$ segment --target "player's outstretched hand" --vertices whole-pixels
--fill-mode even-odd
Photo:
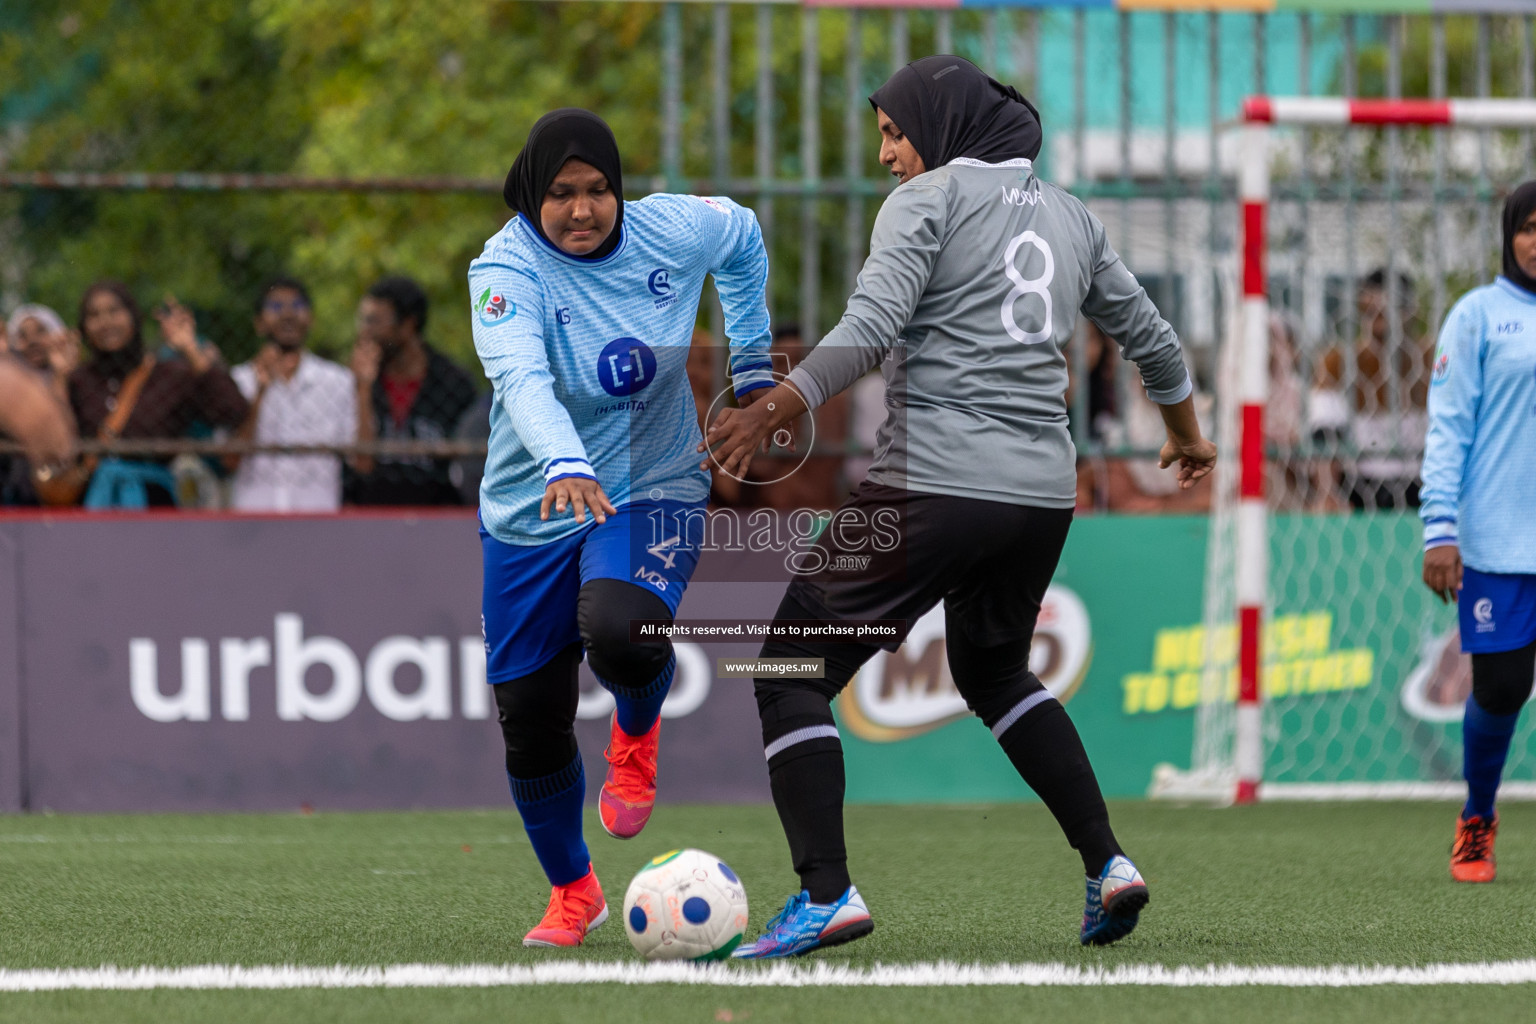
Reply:
[[[1202,437],[1192,442],[1181,442],[1170,438],[1161,449],[1159,463],[1160,468],[1166,468],[1178,463],[1178,483],[1181,489],[1189,489],[1200,479],[1208,475],[1214,468],[1217,456],[1217,449],[1213,442]]]
[[[1425,552],[1422,576],[1425,583],[1445,604],[1457,601],[1463,580],[1463,565],[1457,544],[1449,544],[1431,548]]]
[[[598,524],[606,523],[606,517],[617,512],[596,480],[585,477],[567,477],[548,484],[541,505],[540,520],[549,520],[551,508],[557,513],[564,513],[568,507],[572,510],[577,523],[583,523],[588,508]]]

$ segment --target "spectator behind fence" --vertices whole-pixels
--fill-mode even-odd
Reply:
[[[476,387],[468,374],[423,341],[429,300],[416,281],[395,275],[376,282],[360,302],[352,364],[357,386],[358,440],[389,439],[444,441],[452,438],[464,414],[476,399]],[[346,476],[345,499],[360,505],[457,505],[462,500],[450,477],[451,459],[444,457],[390,455],[356,460]]]
[[[478,506],[480,487],[483,480],[487,458],[484,453],[459,456],[454,459],[449,468],[450,481],[459,493],[461,504],[473,507]],[[480,394],[461,417],[453,435],[457,440],[487,443],[490,435],[490,416],[495,394],[488,391]]]
[[[8,353],[0,350],[0,435],[18,442],[24,450],[23,458],[47,475],[63,469],[75,442],[75,434],[68,409],[34,371]]]
[[[310,296],[304,284],[292,277],[279,277],[269,282],[257,298],[254,329],[265,344],[251,361],[235,367],[230,373],[254,409],[236,436],[266,444],[313,445],[351,445],[358,435],[357,395],[352,372],[305,349],[313,320]],[[342,485],[341,457],[333,454],[259,454],[225,460],[236,471],[231,494],[231,506],[241,511],[332,512],[340,507]]]
[[[1109,503],[1109,466],[1101,450],[1105,434],[1120,430],[1117,373],[1118,356],[1113,345],[1109,344],[1095,323],[1086,319],[1079,336],[1084,347],[1084,365],[1086,381],[1086,410],[1083,424],[1077,423],[1078,409],[1076,360],[1069,351],[1067,361],[1069,380],[1066,398],[1068,419],[1077,448],[1077,507],[1080,512],[1107,510]],[[1069,344],[1079,344],[1077,338]]]
[[[9,346],[21,360],[42,375],[54,394],[67,403],[68,399],[68,378],[80,362],[79,335],[67,329],[61,317],[52,308],[38,304],[24,304],[15,308],[6,325]]]
[[[1309,423],[1316,426],[1316,416],[1309,421],[1302,352],[1300,323],[1288,314],[1277,311],[1270,315],[1270,390],[1264,413],[1264,434],[1272,457],[1268,460],[1270,505],[1277,509],[1289,511],[1337,512],[1347,507],[1337,484],[1338,464],[1330,457],[1304,453],[1303,448],[1312,445],[1306,434]],[[1327,419],[1328,397],[1323,399],[1322,416]],[[1335,409],[1342,405],[1337,399],[1332,399]]]
[[[1426,402],[1434,349],[1419,316],[1414,283],[1406,274],[1397,275],[1397,334],[1393,334],[1387,272],[1379,267],[1361,280],[1357,293],[1358,331],[1353,347],[1338,346],[1325,354],[1320,367],[1318,389],[1312,397],[1312,418],[1318,439],[1325,442],[1336,437],[1350,441],[1359,457],[1341,459],[1340,484],[1355,510],[1418,507],[1418,473],[1427,425]]]
[[[69,399],[82,438],[137,440],[179,438],[197,421],[215,427],[240,428],[251,408],[212,350],[198,342],[193,314],[170,297],[156,313],[165,342],[174,356],[163,360],[145,350],[140,309],[125,284],[105,280],[88,287],[80,303],[78,326],[91,357],[69,376]],[[177,504],[175,480],[167,466],[170,456],[120,456],[86,457],[71,468],[34,481],[40,497],[48,504],[73,504],[82,500],[91,508],[170,506]]]
[[[67,377],[78,363],[79,338],[72,335],[56,312],[43,305],[25,304],[15,309],[8,321],[0,321],[0,359],[7,359],[13,375],[23,368],[34,372],[39,379],[67,409],[68,404]],[[39,503],[32,482],[32,468],[28,460],[20,455],[0,454],[0,506],[34,506]],[[17,359],[11,361],[3,352],[8,346]]]
[[[1095,451],[1091,460],[1078,459],[1078,507],[1137,514],[1195,514],[1210,511],[1214,480],[1204,477],[1188,488],[1180,488],[1176,468],[1159,468],[1157,456],[1105,455]],[[1091,319],[1084,324],[1083,336],[1087,346],[1089,420],[1087,425],[1090,439],[1109,449],[1157,451],[1169,437],[1162,416],[1138,379],[1125,388],[1123,411],[1117,384],[1117,347]],[[1201,429],[1209,429],[1213,411],[1211,395],[1192,389],[1190,397]]]

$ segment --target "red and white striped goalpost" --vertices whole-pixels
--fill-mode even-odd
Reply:
[[[1401,100],[1254,96],[1243,102],[1244,138],[1240,157],[1239,198],[1242,208],[1243,258],[1243,311],[1240,359],[1241,428],[1239,504],[1237,519],[1235,582],[1239,635],[1239,683],[1233,754],[1237,776],[1236,803],[1252,803],[1258,799],[1264,761],[1262,734],[1261,643],[1269,573],[1269,545],[1265,487],[1264,411],[1268,390],[1269,307],[1265,264],[1267,208],[1269,197],[1269,125],[1371,125],[1536,128],[1536,100],[1490,99]]]

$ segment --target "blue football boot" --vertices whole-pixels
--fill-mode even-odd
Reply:
[[[1124,856],[1116,855],[1108,861],[1098,878],[1086,878],[1086,901],[1079,941],[1084,945],[1108,945],[1128,936],[1138,923],[1139,912],[1150,902],[1147,886],[1135,865]]]
[[[866,906],[856,887],[850,886],[837,901],[827,904],[812,903],[806,890],[790,897],[782,911],[769,921],[764,935],[751,944],[742,945],[732,952],[732,957],[742,959],[769,959],[800,955],[816,949],[839,945],[867,935],[873,930],[873,922]]]

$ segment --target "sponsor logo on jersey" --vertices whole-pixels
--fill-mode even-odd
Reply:
[[[476,311],[482,323],[487,326],[494,326],[505,322],[513,318],[517,311],[516,305],[504,295],[488,288],[481,293],[475,304]]]
[[[1438,385],[1448,379],[1450,362],[1448,351],[1443,347],[1438,350],[1434,361],[1431,384]]]
[[[1026,206],[1043,205],[1043,196],[1038,190],[1031,190],[1024,188],[1001,186],[1002,198],[1005,205],[1014,206]]]
[[[1495,332],[1500,335],[1506,335],[1522,333],[1524,325],[1522,321],[1516,320],[1502,322],[1496,325]]]
[[[657,364],[655,353],[640,340],[629,337],[621,337],[609,343],[599,355],[597,368],[598,378],[605,391],[616,397],[628,397],[646,388],[655,376]]]
[[[972,714],[951,678],[946,657],[943,608],[936,607],[918,621],[896,652],[879,651],[854,677],[839,708],[852,733],[871,742],[891,742],[915,737]],[[1076,593],[1061,584],[1051,584],[1044,597],[1031,648],[1029,667],[1059,701],[1067,702],[1081,684],[1092,658],[1092,629],[1086,607]]]
[[[650,273],[647,280],[647,287],[650,293],[656,297],[655,305],[657,309],[662,309],[671,304],[675,299],[674,289],[670,281],[670,271],[665,268],[657,268]]]
[[[1492,632],[1497,628],[1494,622],[1493,601],[1486,596],[1476,601],[1473,607],[1473,616],[1476,622],[1476,632],[1481,633]]]

